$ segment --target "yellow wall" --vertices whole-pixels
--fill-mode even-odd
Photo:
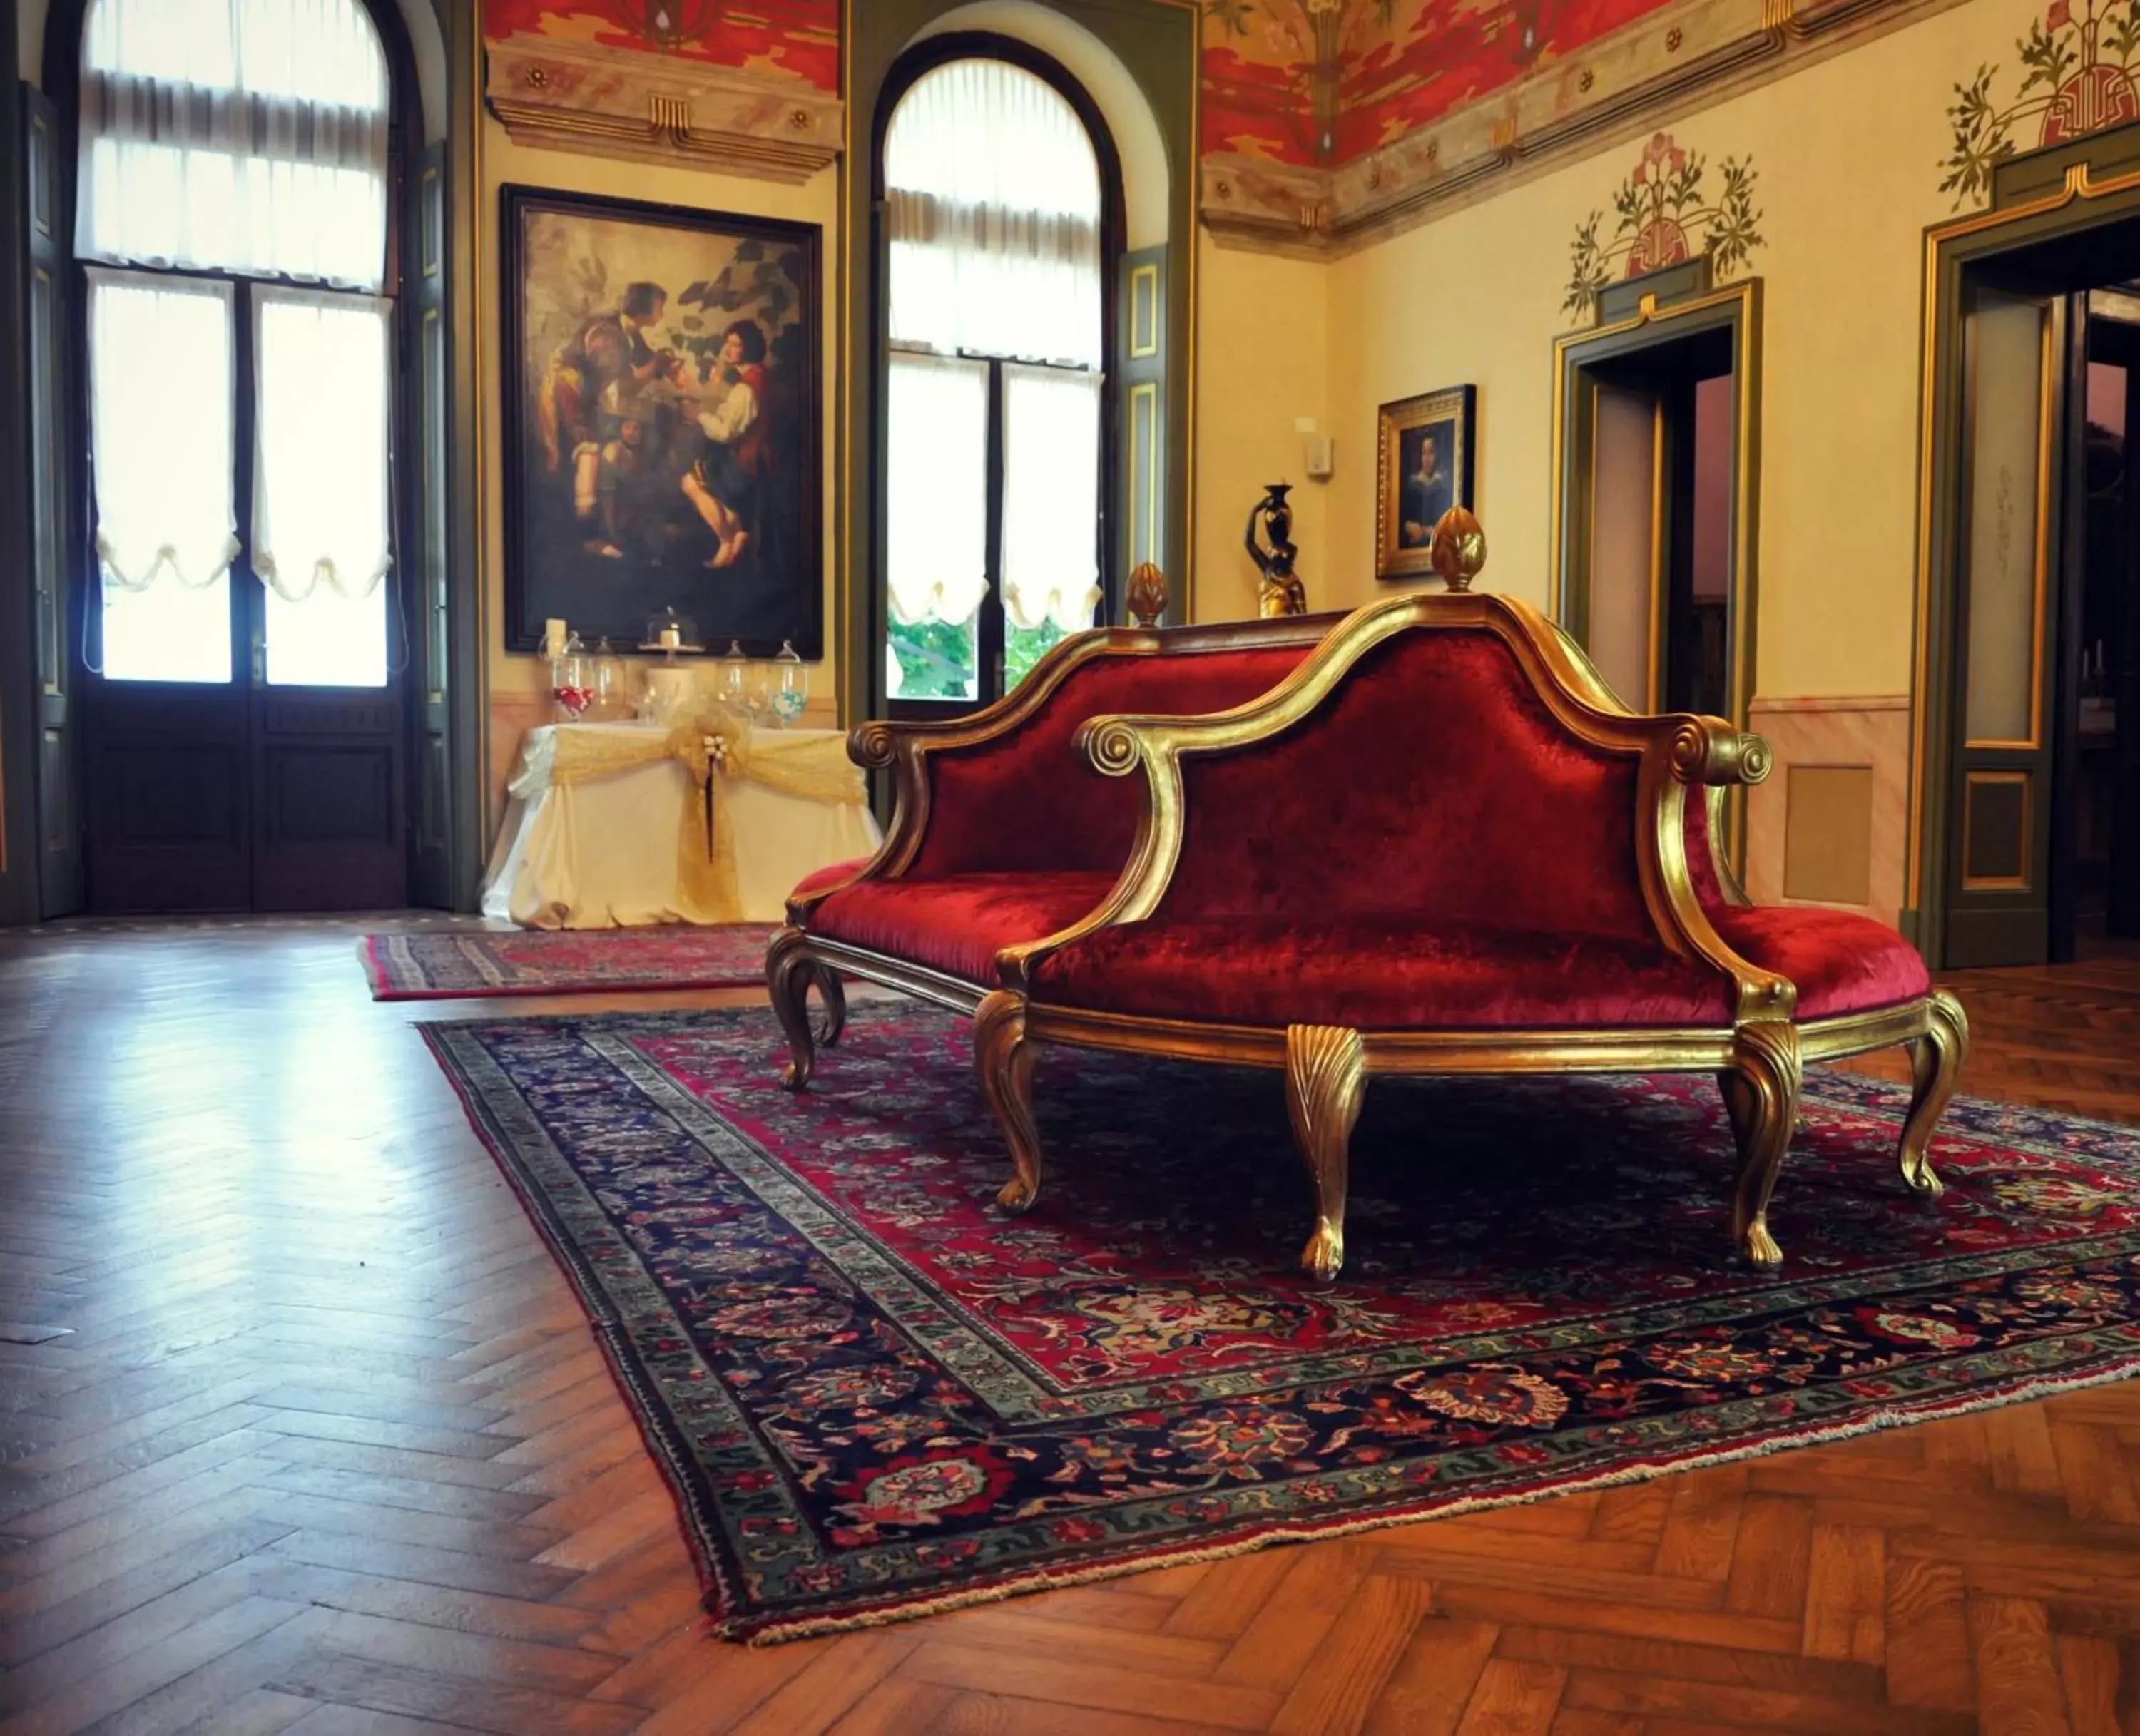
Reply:
[[[1341,580],[1328,560],[1330,510],[1335,485],[1308,481],[1299,419],[1312,419],[1325,428],[1329,383],[1327,311],[1331,272],[1323,262],[1262,256],[1220,247],[1207,236],[1201,239],[1199,266],[1195,505],[1195,613],[1203,621],[1251,616],[1256,610],[1258,571],[1242,546],[1247,515],[1270,482],[1291,481],[1298,563],[1313,611],[1362,601]],[[1338,474],[1357,468],[1372,475],[1372,420],[1369,443],[1341,442],[1337,455]]]
[[[515,145],[499,122],[486,118],[483,139],[483,289],[479,301],[484,451],[483,549],[491,728],[490,761],[494,798],[515,759],[521,731],[547,716],[547,669],[541,658],[504,650],[502,395],[511,385],[502,353],[498,189],[510,183],[816,223],[823,227],[823,442],[827,459],[822,492],[825,660],[812,667],[812,723],[831,725],[836,688],[834,494],[835,311],[838,306],[837,173],[829,168],[799,187],[690,168],[659,166]]]
[[[1994,96],[2011,103],[2019,81],[2012,44],[2036,11],[2027,0],[1970,0],[1970,3],[1872,40],[1717,106],[1661,122],[1680,145],[1706,154],[1712,196],[1722,156],[1752,156],[1765,244],[1745,269],[1765,279],[1757,689],[1790,696],[1902,694],[1910,685],[1923,227],[1950,215],[1952,197],[1939,193],[1952,84],[1988,60],[2000,67]],[[1550,527],[1552,341],[1569,326],[1560,310],[1575,226],[1610,198],[1641,152],[1641,137],[1621,139],[1586,159],[1333,264],[1328,292],[1329,400],[1341,459],[1328,503],[1329,600],[1354,605],[1375,595],[1372,463],[1344,461],[1372,452],[1377,403],[1466,380],[1479,386],[1478,510],[1490,542],[1485,587],[1544,601]]]

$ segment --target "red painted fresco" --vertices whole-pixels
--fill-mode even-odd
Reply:
[[[839,0],[753,0],[744,5],[715,3],[715,0],[483,0],[485,34],[493,41],[521,32],[602,46],[670,54],[721,66],[788,74],[829,92],[839,85]]]
[[[1230,47],[1207,44],[1203,56],[1200,150],[1206,154],[1241,154],[1288,164],[1308,165],[1314,164],[1308,86],[1303,75],[1293,66],[1250,58]]]
[[[1544,62],[1565,57],[1662,6],[1663,0],[1413,0],[1391,26],[1377,29],[1364,52],[1349,57],[1344,66],[1336,155],[1345,161],[1423,127],[1524,77]]]

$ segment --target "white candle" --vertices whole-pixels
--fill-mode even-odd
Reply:
[[[547,655],[553,659],[562,655],[567,635],[566,620],[560,618],[547,618],[545,622],[545,648]]]

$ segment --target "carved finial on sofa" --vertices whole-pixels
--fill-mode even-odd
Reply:
[[[1430,558],[1434,571],[1442,577],[1450,592],[1467,592],[1485,562],[1486,546],[1482,527],[1475,515],[1463,507],[1452,507],[1438,519],[1431,540]]]
[[[1125,601],[1135,625],[1141,628],[1156,628],[1167,607],[1169,598],[1163,572],[1156,564],[1147,561],[1137,566],[1130,575]]]

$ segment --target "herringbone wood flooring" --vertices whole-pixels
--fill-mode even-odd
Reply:
[[[707,1638],[670,1503],[567,1288],[398,1008],[367,1002],[346,931],[285,928],[0,940],[0,1736],[548,1734],[1172,1736],[1223,1731],[1695,1736],[1696,1732],[2140,1732],[2140,1384],[1582,1496],[1181,1568],[846,1636],[753,1651]],[[1979,1043],[1964,1089],[2140,1118],[2140,964],[1965,978]]]

